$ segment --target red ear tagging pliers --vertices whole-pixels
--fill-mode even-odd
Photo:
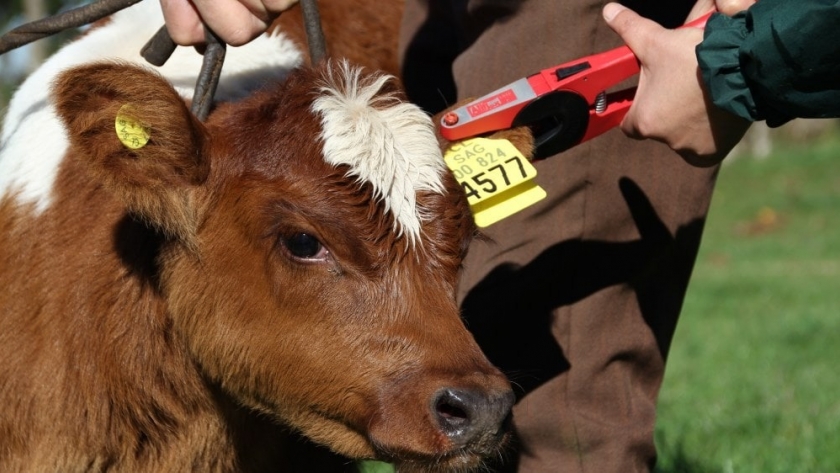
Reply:
[[[536,149],[534,158],[544,158],[568,149],[597,136],[620,124],[631,105],[636,91],[635,87],[608,94],[605,90],[640,72],[639,62],[628,46],[623,47],[585,57],[545,69],[535,74],[517,80],[495,91],[443,115],[440,125],[441,135],[451,142],[504,129],[521,126],[529,126],[534,134]],[[713,11],[683,26],[703,28]]]

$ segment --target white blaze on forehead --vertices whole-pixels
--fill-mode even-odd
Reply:
[[[393,213],[396,228],[414,242],[419,239],[421,223],[428,215],[417,205],[416,194],[420,191],[443,193],[442,174],[446,170],[430,117],[415,105],[402,101],[392,94],[380,93],[383,86],[392,78],[386,75],[362,77],[360,69],[349,66],[347,62],[341,62],[338,73],[328,72],[312,109],[321,116],[324,159],[330,164],[350,166],[348,174],[373,185],[375,198],[383,200],[386,211]]]

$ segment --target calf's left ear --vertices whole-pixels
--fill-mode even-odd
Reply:
[[[87,163],[94,177],[121,199],[127,209],[169,235],[190,243],[202,216],[199,203],[200,187],[207,177],[210,167],[208,158],[209,140],[205,127],[190,113],[183,100],[165,79],[152,72],[138,67],[115,63],[104,63],[83,66],[63,72],[53,86],[53,100],[68,132],[72,153]]]

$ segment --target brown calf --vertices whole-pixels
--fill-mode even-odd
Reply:
[[[51,100],[34,103],[19,117],[13,104],[0,153],[0,229],[0,467],[2,471],[282,471],[290,456],[282,424],[350,458],[379,458],[393,461],[406,471],[461,471],[471,469],[499,450],[513,397],[506,379],[488,363],[461,322],[455,300],[456,275],[474,229],[464,195],[442,164],[430,119],[403,99],[391,78],[363,73],[341,62],[296,70],[284,81],[217,108],[205,124],[194,119],[180,95],[159,75],[122,62],[76,66],[57,76]],[[125,105],[124,114],[150,132],[149,143],[131,150],[118,141],[114,119]],[[56,148],[64,150],[46,178],[25,171]],[[49,120],[57,114],[63,124],[57,133]]]

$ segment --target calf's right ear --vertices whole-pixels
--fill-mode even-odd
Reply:
[[[205,127],[191,114],[183,100],[165,79],[151,71],[128,65],[115,63],[101,63],[70,69],[59,76],[53,87],[53,98],[59,114],[67,129],[72,154],[87,163],[94,177],[120,198],[128,210],[169,235],[190,243],[202,217],[198,198],[201,185],[207,178],[210,167],[208,158],[209,140]]]

